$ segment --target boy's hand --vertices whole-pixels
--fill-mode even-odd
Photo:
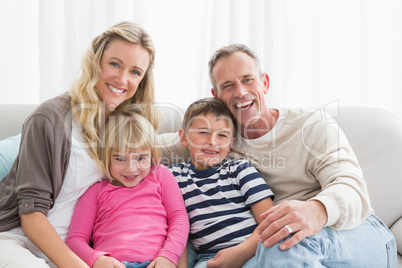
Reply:
[[[146,267],[149,268],[176,268],[176,266],[173,262],[166,258],[162,257],[157,257]]]
[[[240,249],[240,247],[236,246],[228,248],[219,251],[215,257],[207,262],[207,267],[209,268],[213,268],[217,267],[222,268],[237,268],[237,267],[241,268],[243,265],[248,259],[245,260],[245,259]]]
[[[92,267],[95,268],[125,268],[124,264],[123,264],[117,260],[111,257],[105,256],[101,256],[95,261]]]

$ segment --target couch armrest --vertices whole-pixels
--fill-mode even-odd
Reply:
[[[398,252],[400,254],[402,254],[402,217],[394,223],[391,227],[390,229],[394,235],[394,236],[396,240]]]

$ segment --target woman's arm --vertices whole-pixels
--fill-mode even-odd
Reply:
[[[69,248],[63,241],[50,223],[45,215],[40,212],[32,212],[34,213],[24,214],[21,217],[21,226],[27,237],[44,252],[49,259],[60,268],[67,267],[65,268],[74,267],[90,267],[83,261],[72,251]]]

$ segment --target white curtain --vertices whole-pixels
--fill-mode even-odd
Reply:
[[[0,92],[0,103],[39,103],[67,90],[78,72],[81,57],[92,39],[113,24],[125,19],[140,24],[151,34],[156,48],[155,77],[157,101],[181,106],[185,106],[198,98],[210,96],[210,86],[207,63],[212,53],[221,46],[236,42],[247,44],[260,56],[263,68],[270,77],[270,91],[266,97],[270,105],[275,107],[340,105],[381,107],[402,115],[402,15],[402,1],[394,0],[178,0],[0,0],[1,60],[0,75],[3,86]]]

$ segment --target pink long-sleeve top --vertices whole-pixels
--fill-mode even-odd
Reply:
[[[151,261],[160,255],[167,258],[176,264],[183,252],[188,238],[189,226],[188,218],[181,192],[175,179],[168,169],[162,165],[151,167],[150,174],[134,188],[129,188],[110,184],[109,180],[104,180],[91,186],[78,201],[72,217],[66,242],[71,249],[91,267],[96,260],[103,255],[110,256],[120,261],[140,262]],[[89,241],[93,241],[93,248],[89,246]]]

